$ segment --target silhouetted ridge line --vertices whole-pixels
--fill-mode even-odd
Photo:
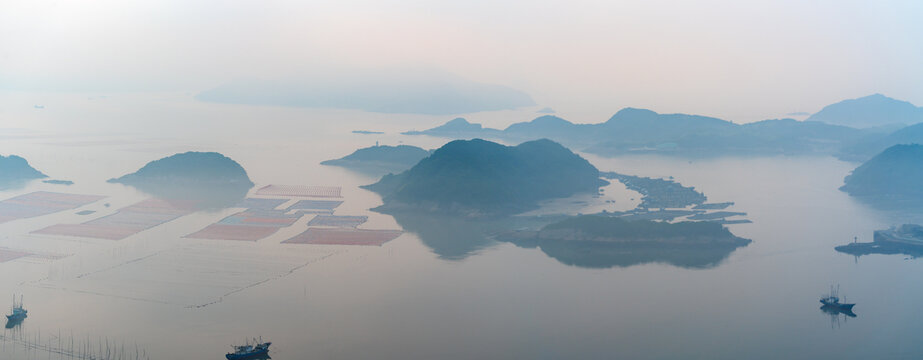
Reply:
[[[773,119],[743,125],[712,117],[682,114],[659,114],[648,109],[624,108],[605,122],[596,124],[575,124],[556,116],[545,115],[528,122],[515,123],[502,130],[489,128],[458,118],[429,130],[404,132],[405,135],[426,135],[451,138],[489,138],[515,142],[546,138],[592,153],[608,156],[627,154],[649,153],[678,156],[836,154],[844,144],[851,143],[872,135],[871,131],[813,121],[798,121],[791,119]]]

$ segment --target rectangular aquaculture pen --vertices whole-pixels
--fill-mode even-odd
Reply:
[[[399,230],[374,230],[352,229],[339,229],[309,228],[308,230],[285,241],[282,243],[303,244],[347,245],[356,245],[379,246],[400,236],[403,232]]]
[[[271,196],[304,197],[341,198],[341,187],[329,186],[315,186],[293,185],[268,185],[256,191],[256,195]]]
[[[43,191],[39,191],[0,201],[0,223],[2,223],[14,220],[39,216],[76,208],[82,206],[89,204],[104,198],[104,196],[90,195],[69,194]]]

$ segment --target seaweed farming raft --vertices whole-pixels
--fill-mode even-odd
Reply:
[[[121,240],[130,236],[173,220],[190,213],[194,211],[193,204],[189,203],[156,199],[148,199],[121,209],[113,214],[79,224],[60,224],[33,231],[37,234],[58,235],[115,240]]]
[[[70,194],[51,192],[39,191],[0,201],[0,223],[3,223],[15,220],[46,215],[83,206],[97,201],[104,198],[104,196]]]
[[[283,242],[293,244],[338,245],[365,245],[380,246],[387,242],[395,239],[400,236],[403,232],[399,230],[380,230],[346,229],[310,228],[304,232]]]

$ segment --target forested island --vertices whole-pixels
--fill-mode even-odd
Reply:
[[[695,190],[694,187],[687,187],[674,181],[620,174],[615,172],[602,172],[601,176],[608,179],[620,180],[628,189],[642,193],[642,201],[638,208],[650,209],[669,208],[684,208],[688,206],[694,205],[698,206],[703,204],[707,201],[707,197],[702,193]]]
[[[235,161],[221,154],[214,152],[187,152],[174,155],[150,162],[135,172],[121,177],[108,180],[109,182],[129,185],[156,196],[168,199],[196,201],[206,207],[219,207],[233,205],[244,197],[253,184],[243,167]]]
[[[430,151],[415,146],[403,145],[394,146],[380,145],[359,149],[352,153],[339,159],[327,160],[320,163],[324,165],[339,166],[364,171],[381,172],[383,173],[404,171],[412,167],[424,158],[430,155]]]
[[[537,247],[550,256],[568,264],[590,267],[628,266],[648,262],[664,262],[679,266],[699,268],[717,264],[735,249],[751,242],[735,236],[721,224],[725,217],[740,215],[744,213],[721,211],[709,215],[709,210],[724,209],[733,203],[706,204],[706,195],[671,180],[647,178],[609,172],[601,173],[590,163],[561,145],[546,139],[508,146],[480,139],[451,141],[403,173],[385,175],[376,183],[364,187],[381,194],[384,204],[372,210],[390,214],[407,231],[416,233],[435,252],[446,259],[460,259],[498,240],[510,242],[522,247]],[[642,205],[630,212],[575,216],[511,216],[537,207],[541,200],[564,198],[580,193],[599,194],[599,188],[607,183],[602,178],[614,179],[625,183],[628,188],[642,193]],[[360,150],[341,160],[356,161],[378,158],[395,148],[374,147]],[[665,222],[663,217],[701,217],[705,222]]]
[[[577,193],[598,193],[599,187],[607,183],[599,177],[599,171],[586,160],[559,144],[549,140],[539,140],[527,142],[511,147],[480,139],[452,141],[437,150],[410,169],[397,175],[389,174],[376,183],[364,187],[382,195],[385,204],[375,210],[386,212],[417,211],[458,214],[470,217],[478,217],[490,215],[509,215],[536,208],[539,201],[554,198],[568,197]]]
[[[50,180],[43,180],[42,182],[44,183],[58,185],[64,185],[68,186],[74,184],[74,182],[69,180],[52,179]]]
[[[206,184],[237,184],[252,187],[252,183],[243,167],[235,161],[217,152],[184,152],[150,162],[135,172],[118,178],[110,179],[108,182],[128,184],[140,184],[148,182],[171,182],[179,184],[201,183]]]
[[[469,122],[463,118],[455,118],[442,125],[427,130],[419,131],[413,130],[400,133],[406,135],[427,135],[441,137],[456,138],[481,137],[490,138],[500,134],[498,130],[486,128],[483,128],[481,124],[474,124]]]
[[[923,145],[915,144],[908,145],[896,145],[891,147],[859,166],[849,175],[844,180],[844,184],[840,189],[853,196],[868,198],[874,201],[880,200],[898,203],[923,203],[923,149]]]
[[[0,155],[0,188],[35,179],[46,178],[47,176],[30,165],[27,160],[19,156],[14,155],[4,156]]]

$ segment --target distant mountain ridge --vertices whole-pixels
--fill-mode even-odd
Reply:
[[[874,94],[860,98],[845,100],[825,107],[820,111],[810,116],[807,120],[812,121],[820,121],[828,123],[860,128],[864,128],[898,124],[908,125],[923,122],[923,108],[916,106],[910,102],[898,100],[879,94]]]
[[[224,103],[319,108],[351,109],[382,113],[404,113],[442,115],[460,114],[484,111],[507,110],[536,105],[533,99],[525,92],[501,85],[475,82],[441,71],[427,71],[419,69],[389,69],[385,71],[347,71],[334,74],[320,74],[310,77],[294,77],[279,79],[258,79],[238,80],[198,93],[195,98],[201,101]]]
[[[865,161],[880,153],[886,149],[895,145],[904,144],[923,144],[923,123],[919,123],[913,125],[901,128],[889,134],[871,134],[845,146],[841,150],[837,155],[840,159],[855,161]]]
[[[463,118],[455,118],[437,127],[422,131],[409,131],[401,133],[404,135],[428,135],[440,137],[461,137],[470,136],[474,137],[483,136],[489,136],[499,134],[499,130],[493,129],[485,128],[480,124],[471,123]]]
[[[909,142],[923,142],[923,126],[903,128],[908,124],[923,123],[923,109],[908,102],[892,99],[880,94],[874,94],[863,98],[848,100],[826,106],[823,110],[803,121],[792,119],[772,119],[743,124],[739,124],[713,117],[683,114],[660,114],[650,110],[627,107],[619,111],[602,124],[574,124],[558,116],[544,115],[527,122],[515,123],[502,130],[487,128],[459,117],[443,125],[428,130],[403,132],[407,135],[426,135],[458,139],[485,138],[516,142],[547,138],[585,152],[608,156],[645,153],[692,157],[734,155],[834,155],[845,160],[865,160],[891,145]]]
[[[508,136],[531,137],[544,137],[550,133],[555,132],[564,132],[575,131],[576,125],[559,117],[551,115],[544,115],[536,118],[529,122],[513,124],[501,131]]]
[[[542,116],[528,122],[516,123],[502,130],[483,127],[460,118],[455,119],[443,125],[429,130],[405,132],[404,135],[425,135],[453,138],[469,138],[482,137],[515,142],[546,138],[592,153],[603,155],[613,155],[639,153],[650,153],[691,156],[774,154],[795,155],[800,154],[835,153],[843,143],[860,139],[867,135],[866,131],[814,121],[799,121],[791,119],[766,120],[742,125],[712,117],[682,114],[659,114],[647,109],[626,108],[619,111],[604,123],[594,124],[575,124],[556,116]]]
[[[424,158],[430,155],[430,151],[418,147],[407,145],[390,146],[384,145],[376,145],[376,146],[359,149],[351,154],[338,159],[327,160],[320,163],[324,165],[338,166],[382,174],[407,170],[412,167]]]

